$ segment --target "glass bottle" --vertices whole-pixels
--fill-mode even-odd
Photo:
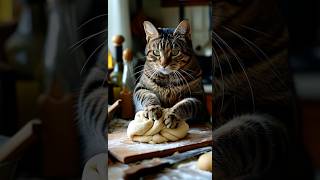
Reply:
[[[110,76],[111,81],[114,87],[113,88],[113,92],[115,100],[117,100],[119,97],[122,85],[123,66],[122,53],[123,47],[122,49],[122,44],[124,41],[124,37],[120,35],[118,35],[113,38],[113,42],[115,47],[115,63],[114,68]]]
[[[124,67],[122,79],[122,89],[120,93],[121,105],[121,118],[126,119],[132,119],[134,114],[133,101],[133,95],[132,80],[131,82],[132,75],[131,62],[133,57],[131,49],[127,49],[123,51],[123,61]]]
[[[44,0],[22,0],[21,3],[22,9],[18,25],[16,30],[6,43],[6,53],[10,64],[14,69],[18,75],[18,79],[24,79],[35,80],[41,83],[42,79],[43,61],[42,63],[43,55],[43,48],[46,28],[44,6]]]
[[[32,119],[36,117],[36,113],[37,99],[42,91],[43,89],[43,51],[46,28],[46,17],[44,9],[45,0],[21,0],[21,12],[19,18],[17,27],[15,31],[8,39],[5,44],[5,51],[8,62],[16,74],[16,88],[18,119],[18,126],[20,127]]]

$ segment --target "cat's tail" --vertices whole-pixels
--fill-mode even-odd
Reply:
[[[100,67],[94,67],[91,71],[85,81],[81,89],[79,97],[78,108],[78,124],[82,141],[83,158],[85,161],[95,155],[99,153],[106,153],[107,149],[106,130],[107,108],[108,104],[108,91],[106,86],[105,77],[107,73]]]
[[[213,131],[213,139],[214,143],[213,147],[214,179],[237,179],[241,180],[256,179],[267,179],[274,173],[284,173],[282,168],[287,166],[281,166],[281,163],[286,162],[288,145],[288,140],[285,128],[269,116],[261,115],[243,115],[235,118],[219,127]],[[282,174],[278,174],[279,178]]]

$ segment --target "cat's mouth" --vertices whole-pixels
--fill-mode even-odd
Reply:
[[[171,69],[161,67],[161,68],[158,69],[159,72],[164,75],[167,75],[173,72]]]

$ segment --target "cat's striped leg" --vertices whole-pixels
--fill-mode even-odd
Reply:
[[[179,123],[180,120],[188,120],[195,119],[200,116],[202,105],[201,101],[195,98],[185,98],[177,103],[172,107],[170,109],[165,115],[164,117],[164,121],[165,125],[169,128],[176,128]]]
[[[287,160],[285,160],[287,156],[287,136],[285,128],[269,116],[249,114],[251,115],[243,115],[235,118],[221,126],[213,130],[213,161],[214,167],[213,173],[216,179],[273,179],[272,174],[277,174],[277,177],[281,177],[281,173],[283,173],[285,165],[281,164]]]
[[[138,85],[135,90],[134,95],[134,101],[136,109],[136,112],[139,111],[143,110],[144,112],[143,114],[146,118],[154,120],[159,120],[162,115],[162,110],[161,106],[160,101],[156,95],[150,91]]]

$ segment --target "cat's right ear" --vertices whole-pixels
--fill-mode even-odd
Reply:
[[[144,24],[144,29],[146,34],[146,38],[147,42],[153,37],[157,37],[159,34],[157,30],[154,25],[150,22],[148,21],[144,21],[143,26]]]

